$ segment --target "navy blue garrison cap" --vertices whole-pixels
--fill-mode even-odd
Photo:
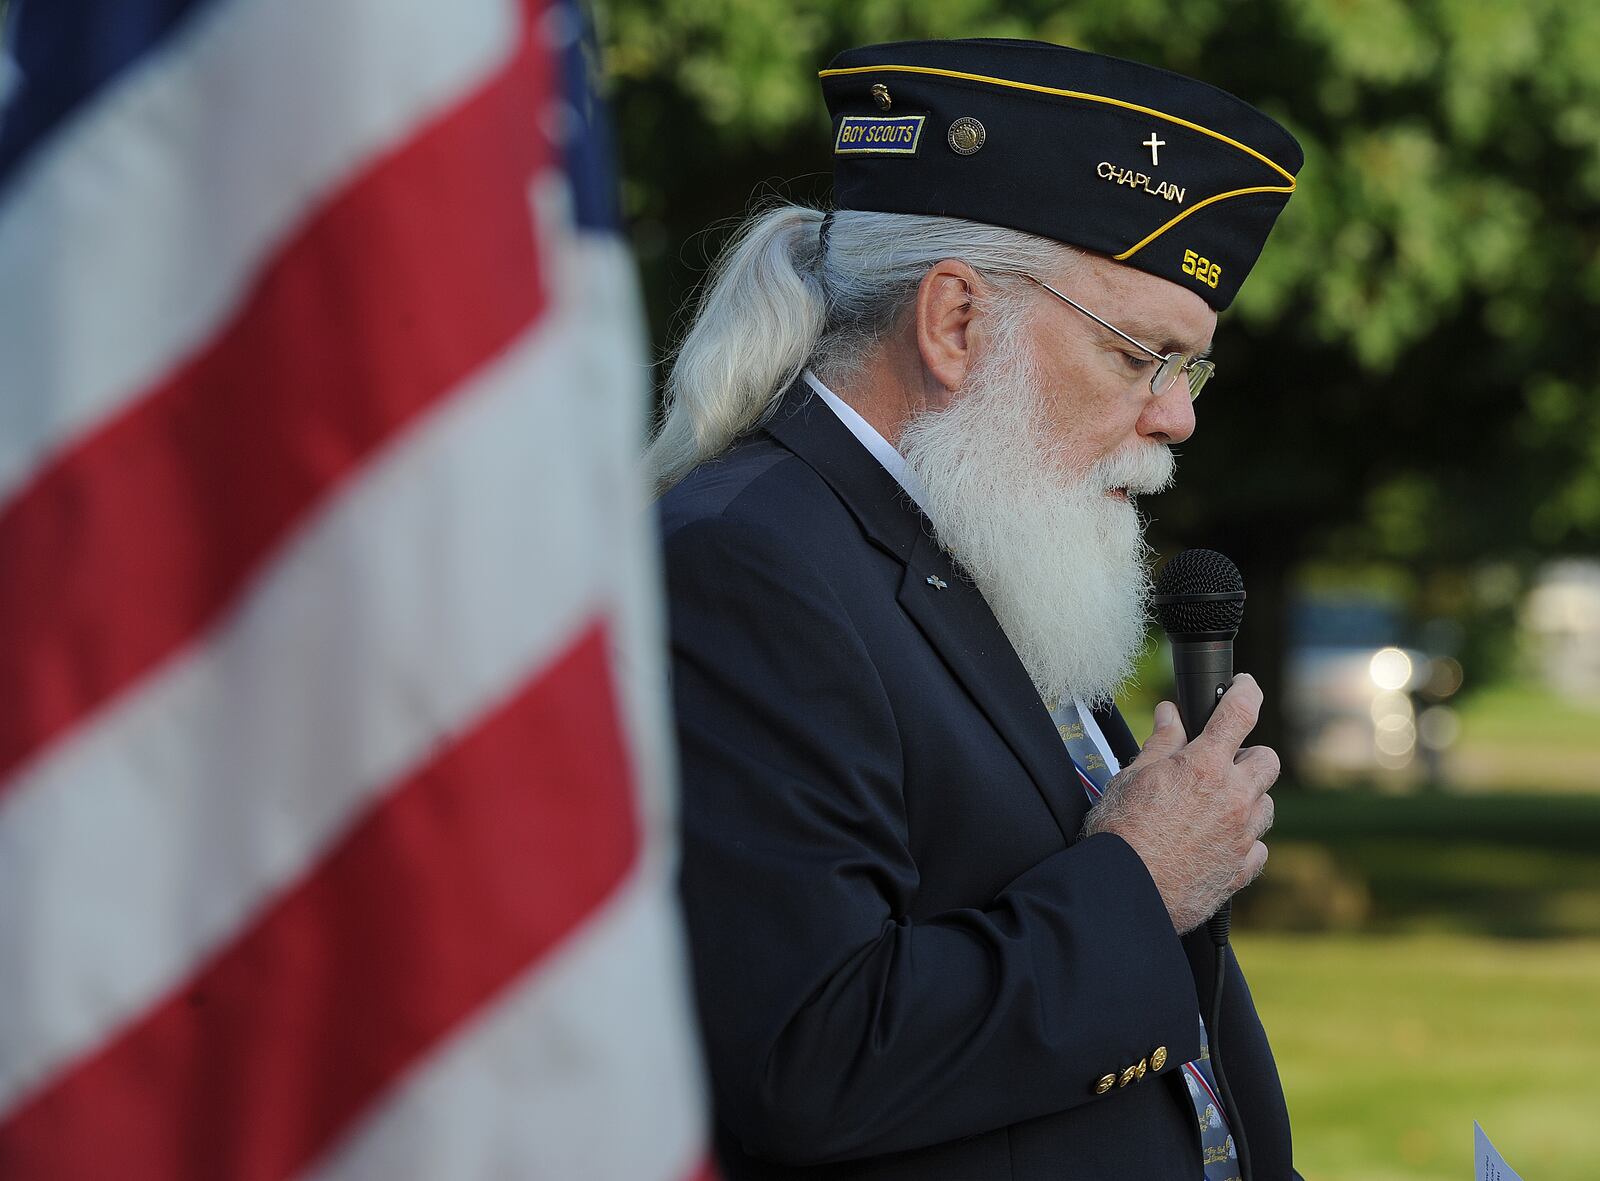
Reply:
[[[1187,287],[1220,311],[1229,305],[1257,258],[1280,211],[1293,191],[1304,153],[1290,132],[1252,106],[1209,84],[1146,65],[1040,42],[995,39],[889,43],[846,50],[819,74],[834,125],[835,201],[837,208],[958,217],[1022,230],[1089,250]]]

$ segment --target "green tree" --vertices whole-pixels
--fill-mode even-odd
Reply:
[[[825,202],[829,189],[828,126],[814,74],[838,48],[869,41],[950,36],[1029,36],[1150,62],[1203,78],[1249,99],[1289,125],[1307,150],[1299,190],[1215,342],[1220,375],[1200,404],[1202,430],[1183,449],[1179,489],[1149,502],[1158,545],[1212,545],[1236,558],[1252,591],[1239,665],[1259,672],[1276,700],[1287,576],[1304,559],[1399,562],[1420,573],[1462,569],[1491,555],[1525,563],[1544,553],[1600,550],[1600,89],[1600,6],[1580,0],[1201,0],[1087,0],[1065,7],[1033,0],[954,0],[914,6],[899,0],[823,0],[789,5],[747,0],[610,0],[600,18],[628,179],[625,192],[657,341],[664,344],[726,230],[762,195]]]

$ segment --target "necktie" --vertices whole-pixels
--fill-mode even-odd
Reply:
[[[1199,1018],[1201,1050],[1199,1058],[1182,1066],[1184,1079],[1197,1116],[1202,1145],[1203,1174],[1205,1181],[1238,1181],[1239,1173],[1237,1155],[1222,1106],[1216,1095],[1216,1086],[1209,1059],[1209,1041],[1203,1018]],[[1088,735],[1076,702],[1069,700],[1050,707],[1050,715],[1069,754],[1081,786],[1093,806],[1100,798],[1114,771]]]

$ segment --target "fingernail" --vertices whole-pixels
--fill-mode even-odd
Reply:
[[[1168,702],[1160,701],[1155,708],[1155,721],[1158,728],[1172,725],[1177,719],[1175,706]]]

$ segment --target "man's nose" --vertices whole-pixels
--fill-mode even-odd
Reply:
[[[1161,396],[1150,396],[1138,422],[1138,434],[1154,441],[1172,444],[1181,443],[1193,434],[1196,424],[1194,403],[1190,400],[1186,374]]]

